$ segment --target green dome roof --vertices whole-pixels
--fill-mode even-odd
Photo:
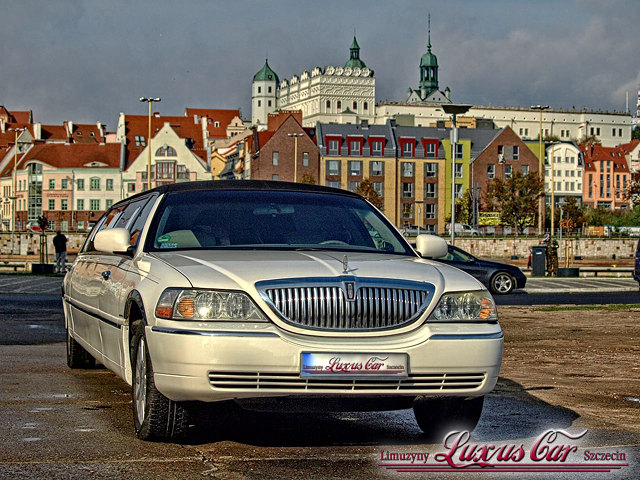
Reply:
[[[350,47],[350,59],[345,63],[344,67],[357,68],[366,68],[365,63],[361,60],[359,56],[359,52],[360,48],[358,44],[355,35],[353,41]]]
[[[365,63],[362,60],[358,59],[350,59],[345,63],[344,67],[357,68],[355,67],[361,68],[361,69],[366,67]]]
[[[420,66],[423,67],[437,66],[437,57],[432,53],[430,47],[427,53],[426,53],[421,57],[421,61]]]
[[[267,60],[265,60],[265,64],[260,71],[255,74],[252,81],[274,81],[279,84],[279,79],[277,75],[269,66]]]

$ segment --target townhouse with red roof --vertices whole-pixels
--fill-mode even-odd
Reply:
[[[636,173],[640,171],[640,140],[635,139],[628,143],[622,144],[621,143],[620,148],[624,151],[626,160],[632,174]]]
[[[623,149],[619,147],[603,147],[599,145],[588,145],[581,148],[584,154],[583,203],[588,206],[595,208],[618,209],[626,209],[629,205],[627,194],[630,181],[630,172]]]

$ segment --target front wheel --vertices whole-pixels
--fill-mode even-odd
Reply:
[[[508,273],[504,272],[498,272],[491,278],[490,287],[492,293],[502,295],[509,294],[514,289],[515,285],[515,281],[513,277]]]
[[[149,354],[142,324],[134,325],[134,335],[132,341],[132,365],[133,377],[132,388],[134,425],[137,438],[145,440],[169,440],[181,437],[185,432],[188,426],[188,413],[184,406],[169,399],[159,392],[155,386],[153,368]]]
[[[441,398],[416,397],[413,404],[414,415],[419,426],[430,440],[441,442],[449,432],[456,430],[472,432],[477,425],[481,416],[484,400],[484,396],[467,399],[455,397]]]

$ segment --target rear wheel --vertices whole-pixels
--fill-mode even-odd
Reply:
[[[137,437],[144,440],[171,440],[183,436],[188,426],[188,413],[184,406],[177,402],[170,400],[156,389],[154,379],[154,372],[146,342],[143,324],[139,322],[133,325],[132,352],[131,351],[133,379],[132,386],[134,427]]]
[[[71,336],[71,335],[67,326],[66,333],[66,349],[67,365],[73,369],[90,369],[95,367],[95,358]]]
[[[515,280],[509,273],[505,272],[498,272],[491,278],[490,287],[492,293],[497,294],[508,294],[514,289],[515,285]]]
[[[455,397],[445,398],[415,397],[413,408],[415,417],[419,426],[430,440],[441,442],[448,433],[455,430],[472,432],[477,425],[481,416],[484,400],[484,396],[467,399]]]

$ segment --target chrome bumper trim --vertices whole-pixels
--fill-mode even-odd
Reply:
[[[436,334],[431,336],[428,340],[468,340],[491,339],[500,339],[504,337],[503,332],[496,332],[498,333],[480,334]]]
[[[191,330],[171,328],[152,326],[152,332],[165,333],[187,335],[214,336],[239,337],[278,337],[278,335],[272,332],[248,332],[226,331],[213,331]]]

